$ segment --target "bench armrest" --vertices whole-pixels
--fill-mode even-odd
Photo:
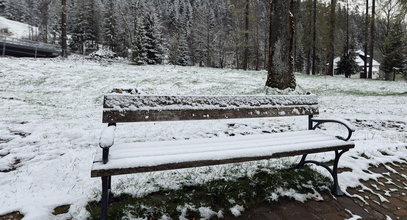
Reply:
[[[320,125],[324,123],[337,123],[342,125],[346,127],[348,131],[348,135],[347,138],[339,137],[341,136],[336,136],[337,138],[342,140],[347,141],[351,138],[353,132],[355,132],[356,128],[349,122],[345,120],[337,119],[333,119],[315,118],[311,118],[310,120],[312,124],[312,130],[314,130]]]
[[[99,141],[99,146],[103,149],[112,147],[114,144],[114,138],[116,126],[109,126],[106,128],[104,128],[101,134]]]
[[[103,149],[103,153],[102,158],[104,164],[106,164],[108,162],[109,158],[109,148],[113,146],[114,144],[114,140],[116,125],[114,124],[109,124],[109,126],[102,131],[99,142],[99,146]]]

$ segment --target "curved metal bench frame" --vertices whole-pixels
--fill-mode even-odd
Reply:
[[[299,169],[302,168],[307,164],[316,164],[314,165],[320,166],[326,169],[331,175],[333,179],[333,184],[331,187],[331,193],[337,196],[341,196],[345,194],[344,193],[340,188],[338,182],[338,165],[340,158],[345,152],[350,151],[348,150],[344,150],[340,151],[336,150],[335,153],[335,157],[334,161],[333,168],[330,168],[327,164],[312,160],[306,160],[308,154],[303,155],[301,160],[297,166],[295,167]],[[346,141],[350,140],[350,139],[352,135],[355,130],[352,128],[347,124],[342,121],[330,119],[321,119],[313,118],[313,116],[309,116],[309,130],[314,130],[318,128],[321,124],[328,123],[335,123],[340,124],[346,127],[348,131],[348,137],[344,138],[340,136],[336,136],[338,139]]]

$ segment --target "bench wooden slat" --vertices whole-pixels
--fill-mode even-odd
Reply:
[[[129,174],[134,173],[138,173],[160,171],[171,170],[189,168],[217,165],[233,163],[245,162],[278,158],[301,155],[306,154],[327,152],[337,150],[347,150],[355,147],[353,144],[346,144],[346,145],[334,147],[328,147],[316,149],[305,150],[301,150],[297,151],[276,153],[272,155],[263,156],[255,157],[249,157],[237,158],[221,160],[210,160],[189,162],[165,164],[156,166],[146,167],[125,168],[121,168],[101,170],[91,170],[91,177],[95,177],[108,176]]]
[[[319,114],[316,96],[312,95],[290,96],[148,96],[132,95],[112,94],[105,96],[104,100],[103,123],[147,122],[152,121],[168,121],[191,120],[206,120],[221,119],[244,118],[275,117],[290,116],[315,115]]]
[[[253,95],[245,96],[171,96],[149,95],[107,94],[104,98],[103,108],[108,108],[153,108],[163,108],[170,106],[180,108],[186,108],[191,107],[200,109],[204,109],[218,107],[222,108],[225,107],[258,107],[267,105],[270,106],[304,105],[315,105],[319,103],[316,95],[283,95],[257,96]]]
[[[262,146],[265,147],[279,146],[287,144],[295,144],[311,142],[327,141],[332,140],[332,136],[322,135],[318,132],[311,133],[307,131],[305,132],[295,132],[295,140],[291,136],[286,134],[292,134],[292,132],[287,132],[271,134],[251,135],[237,136],[220,138],[216,138],[204,140],[200,139],[195,139],[183,141],[182,140],[176,141],[166,141],[144,142],[124,144],[119,144],[117,148],[112,148],[112,153],[111,157],[115,160],[119,159],[157,156],[170,156],[176,154],[181,154],[205,152],[213,152],[229,150],[247,149],[247,148],[251,149]],[[95,158],[95,162],[100,161]],[[117,155],[118,152],[121,155]]]
[[[323,152],[337,150],[345,150],[354,147],[354,143],[339,140],[332,136],[316,131],[303,131],[299,132],[293,132],[263,135],[254,135],[238,137],[218,138],[197,140],[179,141],[169,141],[125,144],[113,146],[109,163],[103,165],[100,161],[100,155],[96,155],[91,174],[92,177],[116,175],[145,172],[186,168],[213,165],[259,160],[306,154]],[[256,137],[258,141],[252,139]],[[131,151],[133,146],[134,152]]]
[[[251,108],[229,109],[208,109],[204,110],[200,109],[192,109],[146,110],[141,109],[133,110],[104,110],[103,119],[103,123],[114,123],[137,122],[166,121],[204,120],[222,119],[245,118],[277,117],[293,116],[314,115],[320,114],[317,106],[305,106],[283,106],[260,108]]]

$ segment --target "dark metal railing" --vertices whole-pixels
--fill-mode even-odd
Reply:
[[[56,50],[60,48],[60,46],[59,45],[44,43],[42,42],[29,40],[25,39],[21,39],[4,36],[0,36],[0,42],[12,44],[14,44],[26,46],[41,48],[52,50]]]

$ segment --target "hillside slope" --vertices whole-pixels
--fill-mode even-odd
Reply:
[[[8,36],[16,38],[27,38],[34,33],[34,34],[38,33],[38,28],[27,24],[16,21],[10,20],[1,16],[0,17],[0,36]]]

